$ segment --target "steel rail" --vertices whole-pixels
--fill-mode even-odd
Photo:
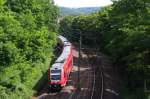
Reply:
[[[95,88],[95,69],[93,69],[94,73],[94,79],[93,77],[94,80],[92,90],[91,98],[89,99],[93,99],[94,92]]]
[[[90,65],[93,72],[93,80],[92,91],[90,99],[93,99],[95,88],[96,77],[95,74],[96,76],[95,69],[93,66],[94,66],[92,62],[92,64],[89,63],[90,62],[88,61],[89,64],[89,67]],[[88,54],[88,59],[89,61],[89,55]]]
[[[103,70],[103,66],[101,62],[100,63],[100,67],[98,68],[100,73],[101,81],[101,86],[100,99],[103,99],[104,89],[104,79]],[[95,52],[96,55],[98,55],[98,52]],[[98,59],[98,58],[97,57],[97,59]]]
[[[103,68],[102,64],[100,63],[101,66],[98,68],[100,73],[101,82],[101,86],[100,99],[103,99],[104,89],[104,80],[103,69],[101,68]],[[98,58],[97,56],[95,60],[96,60],[97,62]],[[98,52],[95,52],[96,55],[98,55]],[[93,99],[93,96],[91,96],[91,99]],[[95,69],[94,70],[95,72]],[[95,81],[94,80],[94,82],[95,82]],[[93,92],[93,94],[94,94],[94,93]]]
[[[103,99],[104,87],[104,78],[102,69],[100,70],[101,72],[101,76],[102,82],[101,87],[102,85],[101,90],[101,98],[99,99]]]
[[[95,77],[96,79],[95,74],[95,70],[92,65],[91,65],[89,61],[90,59],[88,54],[87,53],[88,61],[88,67],[91,67],[91,70],[93,73],[94,78],[93,76],[94,81],[92,87],[92,93],[90,99],[94,99],[93,98],[95,87],[95,81],[96,81]],[[89,78],[90,78],[90,77],[89,76]]]

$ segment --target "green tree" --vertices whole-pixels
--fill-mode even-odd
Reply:
[[[150,54],[150,32],[149,34],[150,28],[150,1],[148,0],[113,0],[113,5],[102,8],[99,12],[93,14],[85,15],[78,16],[74,17],[70,24],[72,24],[71,29],[70,29],[70,25],[66,28],[61,26],[62,30],[64,29],[65,31],[74,30],[70,33],[71,37],[77,36],[75,37],[78,37],[77,42],[79,38],[79,35],[75,35],[77,31],[83,35],[83,43],[88,45],[88,46],[92,45],[94,46],[98,45],[98,48],[105,53],[113,58],[114,63],[120,64],[118,66],[118,67],[121,71],[126,81],[129,94],[128,98],[131,99],[144,99],[144,81],[148,80],[149,82],[150,74],[150,60],[149,62]],[[95,43],[90,39],[92,39],[94,38],[96,43]],[[134,94],[130,94],[130,92],[132,93]],[[63,20],[66,22],[68,21]]]
[[[32,95],[34,91],[34,88],[37,83],[43,75],[47,70],[49,66],[49,62],[50,62],[53,55],[53,46],[55,45],[56,41],[56,33],[58,29],[57,26],[57,18],[59,14],[58,9],[57,7],[52,4],[49,0],[0,0],[0,98],[9,99],[16,99],[17,96],[18,98],[19,99],[29,99]]]

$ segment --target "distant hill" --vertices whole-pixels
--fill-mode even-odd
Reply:
[[[87,14],[94,12],[101,9],[99,8],[101,7],[90,7],[76,8],[70,8],[64,7],[60,7],[60,11],[62,16],[67,15],[74,15]]]

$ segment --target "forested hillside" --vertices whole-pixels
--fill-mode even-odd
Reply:
[[[64,18],[60,23],[60,32],[64,35],[70,38],[71,40],[78,41],[80,35],[82,36],[83,40],[83,44],[90,46],[96,47],[97,44],[101,52],[102,52],[112,57],[112,59],[115,65],[117,65],[122,79],[123,80],[122,84],[123,88],[122,89],[122,93],[125,99],[146,99],[150,98],[150,94],[148,91],[150,87],[150,32],[150,0],[113,0],[113,5],[102,8],[99,12],[88,15],[84,15],[73,17],[69,16]]]
[[[84,14],[93,12],[92,8],[86,8],[89,10],[80,9],[76,12],[71,13],[71,15],[76,13],[85,15],[73,16],[69,16],[65,17],[60,21],[59,32],[66,37],[75,42],[78,42],[80,37],[78,36],[82,36],[83,44],[91,47],[99,49],[100,52],[102,52],[111,57],[114,64],[117,68],[120,73],[121,80],[122,80],[121,84],[122,88],[121,89],[124,99],[150,99],[150,92],[147,90],[150,90],[150,32],[150,0],[113,0],[113,4],[109,6],[101,8],[101,10],[91,14]],[[53,5],[53,0],[0,0],[0,99],[30,99],[35,92],[39,84],[37,84],[41,78],[46,72],[53,56],[53,47],[56,43],[56,36],[58,29],[57,20],[59,13],[59,11],[57,7]],[[73,11],[66,12],[67,14]]]
[[[60,7],[60,12],[62,16],[71,15],[76,15],[87,14],[95,12],[99,10],[101,8],[99,7],[90,7],[76,8],[70,8],[64,7]]]
[[[53,46],[56,42],[57,23],[58,9],[57,7],[50,3],[52,1],[50,0],[0,0],[0,99],[30,99],[34,91],[34,88],[38,81],[43,75],[47,70],[49,66],[49,63],[53,54]]]

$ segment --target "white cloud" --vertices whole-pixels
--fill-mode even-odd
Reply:
[[[66,7],[92,7],[105,6],[113,3],[109,0],[54,0],[56,5]]]

